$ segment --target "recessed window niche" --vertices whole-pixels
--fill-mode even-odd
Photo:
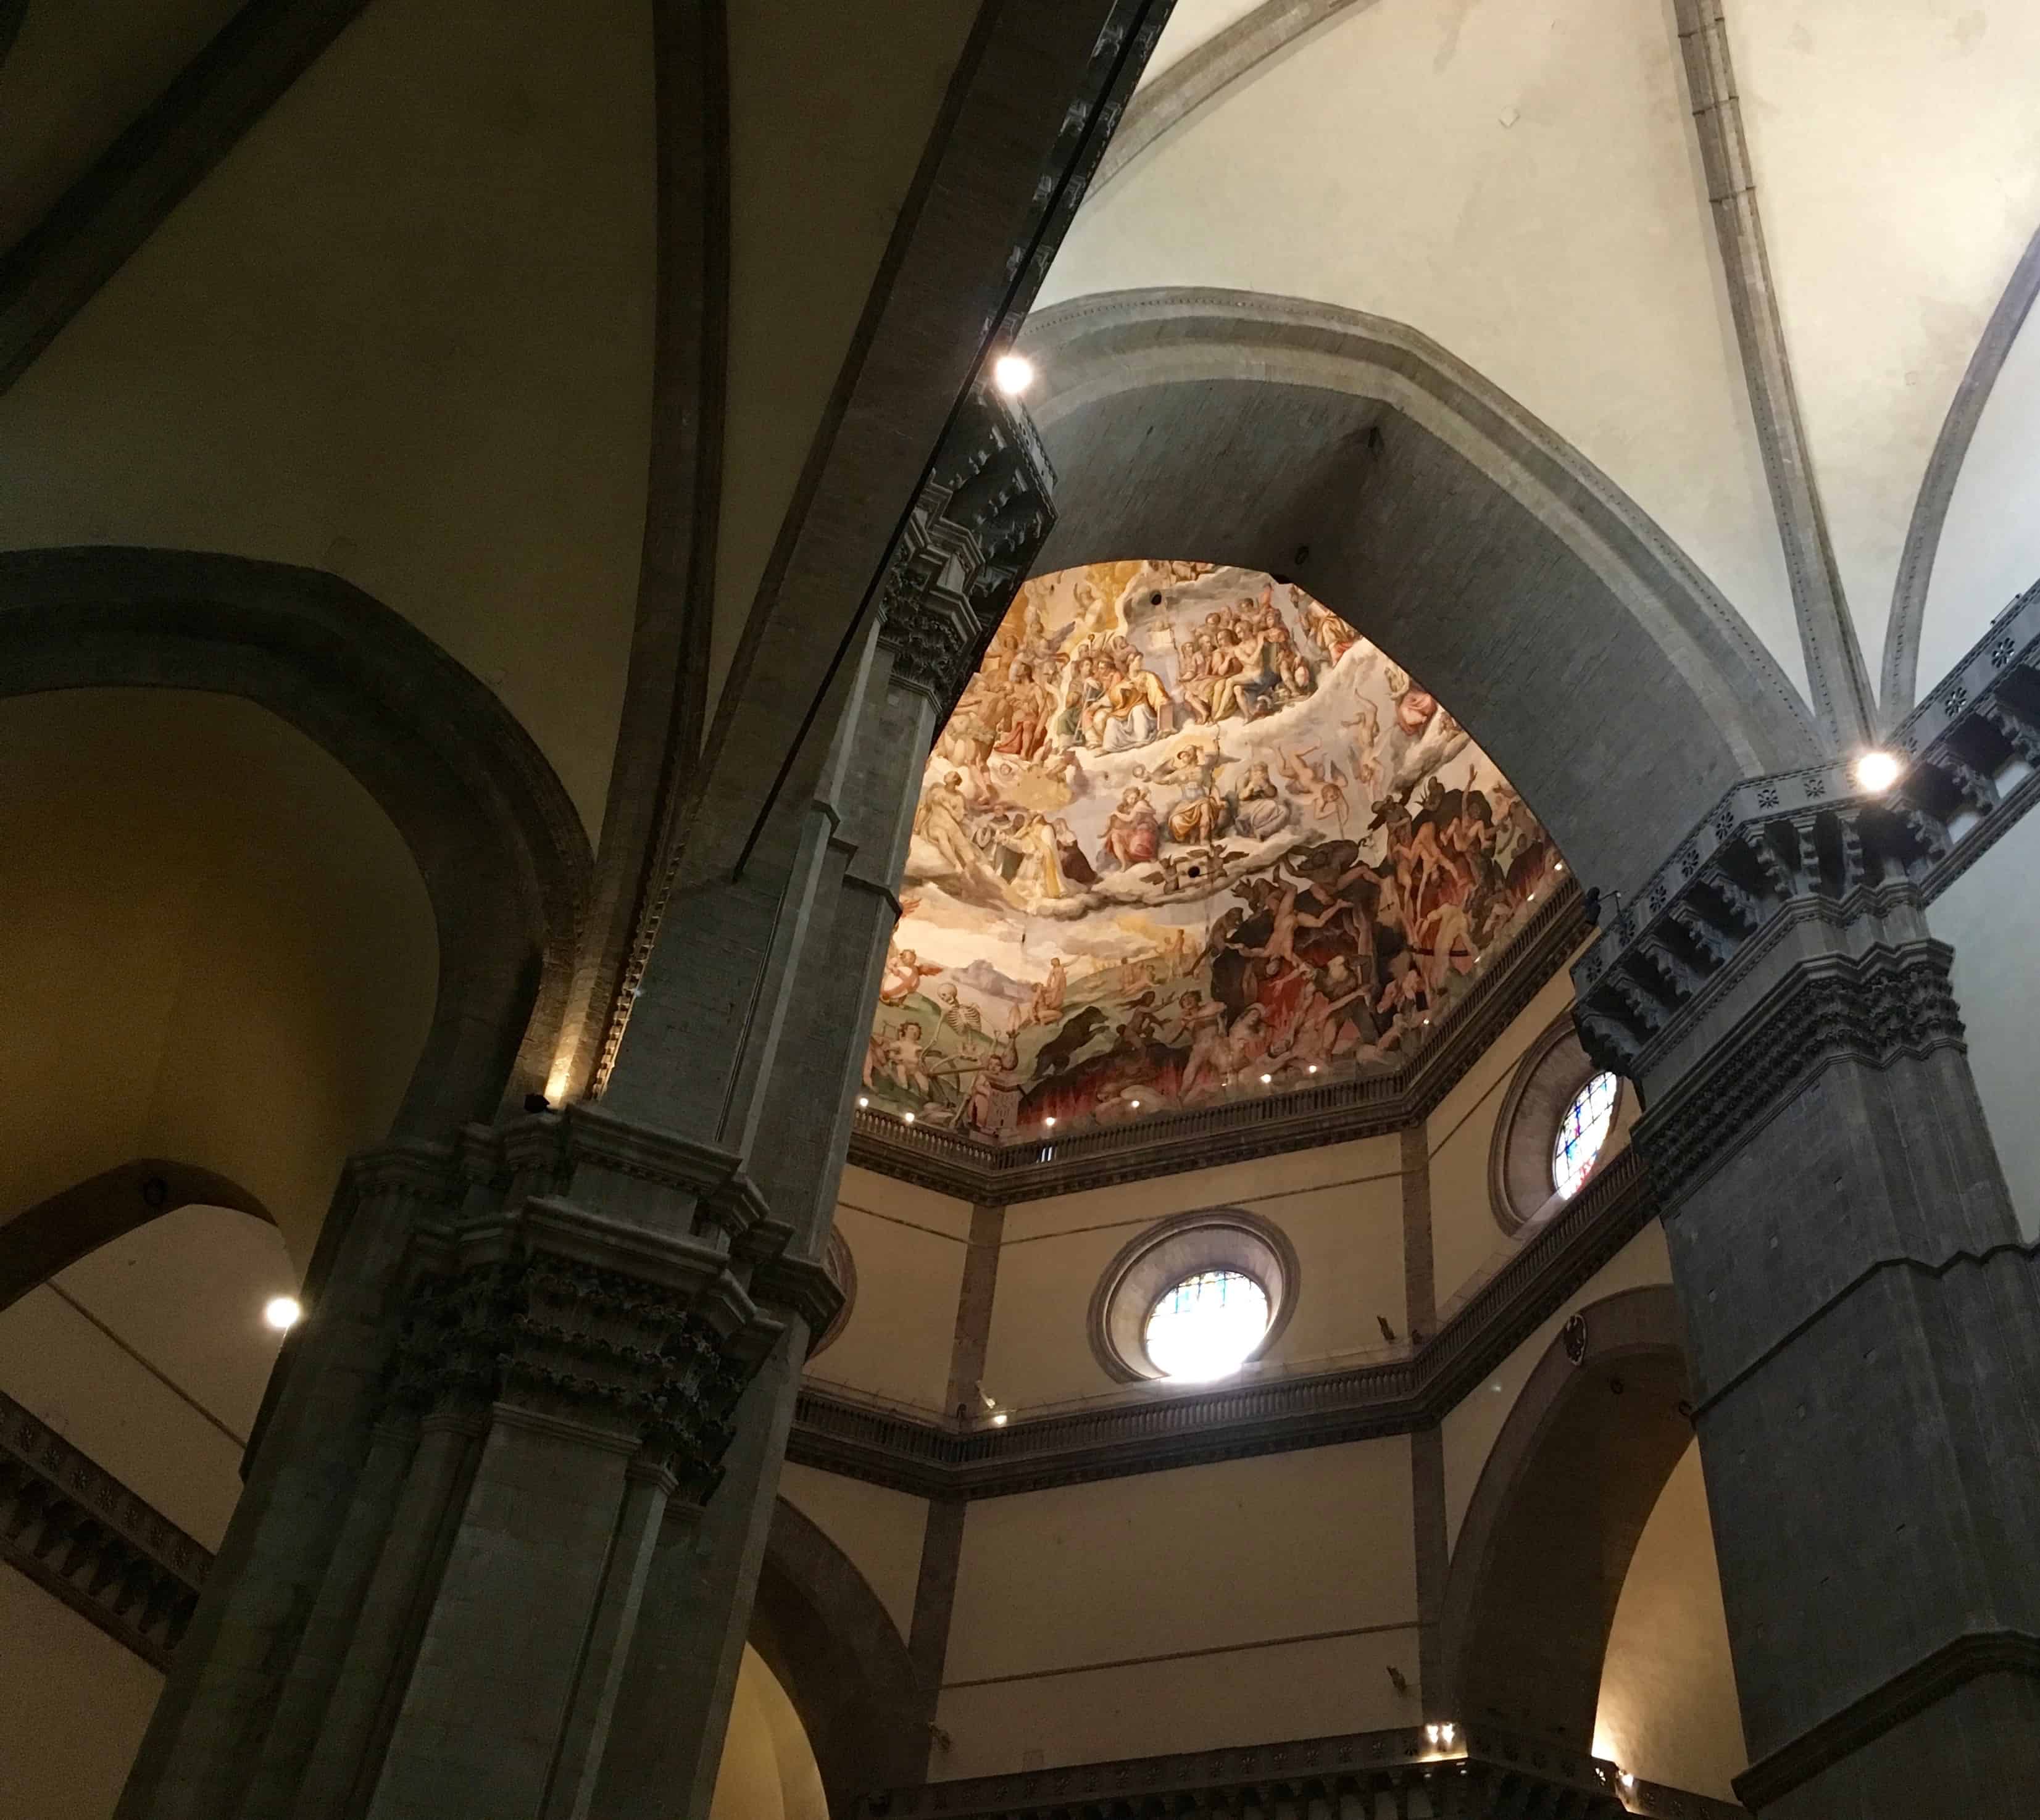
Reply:
[[[1239,1209],[1217,1209],[1174,1217],[1148,1229],[1114,1257],[1093,1296],[1088,1322],[1092,1349],[1105,1370],[1121,1383],[1167,1381],[1186,1385],[1215,1381],[1265,1356],[1295,1309],[1299,1271],[1294,1248],[1274,1223]]]

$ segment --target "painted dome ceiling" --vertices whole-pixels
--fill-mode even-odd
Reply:
[[[863,1080],[872,1108],[995,1142],[1398,1067],[1521,925],[1563,865],[1541,826],[1482,750],[1422,686],[1319,601],[1267,574],[1200,563],[1122,560],[1039,576],[1022,588],[928,761]]]

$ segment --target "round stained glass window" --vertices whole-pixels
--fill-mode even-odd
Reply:
[[[1269,1317],[1269,1298],[1261,1284],[1242,1271],[1207,1271],[1181,1280],[1162,1294],[1149,1313],[1143,1338],[1149,1361],[1165,1377],[1193,1381],[1216,1379],[1239,1369],[1266,1336]]]
[[[1603,1149],[1612,1122],[1619,1085],[1616,1075],[1603,1071],[1593,1076],[1573,1098],[1561,1121],[1553,1150],[1552,1176],[1554,1187],[1561,1195],[1570,1199],[1584,1184]]]

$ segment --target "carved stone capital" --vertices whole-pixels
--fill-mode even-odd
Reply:
[[[607,1222],[566,1203],[539,1199],[507,1213],[421,1233],[390,1374],[391,1400],[421,1415],[482,1414],[499,1405],[608,1435],[667,1466],[694,1495],[705,1496],[715,1481],[737,1398],[778,1334],[778,1324],[761,1313],[713,1247]]]
[[[931,467],[891,558],[881,587],[880,644],[892,655],[893,680],[932,699],[939,723],[950,713],[1052,526],[1054,473],[1024,409],[980,379],[966,396]]]

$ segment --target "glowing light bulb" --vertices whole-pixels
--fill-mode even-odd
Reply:
[[[1566,868],[1564,862],[1561,861],[1557,862],[1555,866],[1555,870],[1559,872],[1563,873]]]
[[[270,1328],[280,1332],[287,1332],[298,1323],[303,1316],[303,1306],[295,1297],[278,1296],[270,1299],[265,1305],[263,1313],[265,1320]]]
[[[857,1100],[857,1105],[861,1109],[868,1108],[870,1104],[869,1096],[859,1095]]]
[[[1130,1100],[1129,1105],[1133,1109],[1139,1109],[1142,1103],[1138,1098]]]
[[[1858,785],[1871,794],[1881,794],[1890,788],[1897,780],[1903,769],[1897,755],[1882,749],[1872,749],[1862,753],[1855,762],[1854,775]]]
[[[1035,378],[1035,370],[1032,363],[1023,356],[1014,353],[1007,353],[999,357],[994,365],[994,380],[999,389],[1008,397],[1017,397],[1028,389]]]
[[[1007,1425],[1008,1419],[1008,1412],[1003,1411],[999,1411],[993,1414],[991,1419],[993,1426],[1002,1427]]]
[[[903,1114],[903,1120],[906,1124],[912,1125],[916,1122],[916,1115],[910,1111]]]
[[[1056,1116],[1051,1115],[1046,1118],[1045,1123],[1048,1127],[1052,1127],[1056,1123]]]
[[[1268,1085],[1272,1083],[1272,1074],[1264,1073],[1260,1077],[1262,1085]]]
[[[1311,1074],[1314,1074],[1319,1071],[1318,1065],[1311,1064],[1308,1066],[1307,1072]]]

